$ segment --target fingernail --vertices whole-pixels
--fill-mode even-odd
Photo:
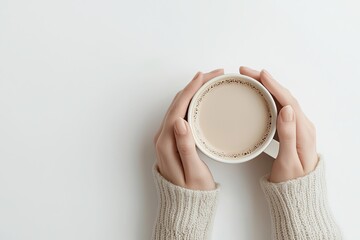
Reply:
[[[282,110],[281,114],[282,120],[286,122],[290,122],[294,120],[294,112],[291,106],[290,105],[286,105],[288,106],[285,106]]]
[[[187,132],[187,128],[185,122],[185,120],[181,118],[178,118],[175,123],[175,130],[177,134],[182,135],[186,134]]]

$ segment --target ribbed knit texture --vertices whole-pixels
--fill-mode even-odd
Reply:
[[[320,157],[318,164],[314,171],[303,177],[280,183],[272,183],[268,181],[269,174],[260,179],[261,185],[266,197],[270,210],[272,225],[272,238],[278,240],[329,240],[341,239],[341,235],[338,227],[335,222],[328,206],[326,185],[325,180],[323,159]]]
[[[214,217],[219,187],[218,184],[215,190],[209,191],[200,191],[187,189],[174,185],[161,176],[154,166],[153,173],[155,182],[158,191],[159,203],[158,215],[156,220],[152,240],[200,240],[209,239],[211,231],[213,218]]]

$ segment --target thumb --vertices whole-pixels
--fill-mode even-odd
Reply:
[[[288,161],[291,159],[298,159],[297,155],[296,140],[296,119],[295,114],[291,106],[287,105],[281,109],[279,113],[279,117],[277,121],[277,128],[279,139],[280,144],[279,153],[277,157],[278,162],[283,160]]]
[[[176,142],[178,151],[180,156],[184,171],[186,181],[190,184],[195,185],[199,188],[209,188],[208,184],[212,189],[214,184],[211,173],[205,163],[200,159],[196,150],[195,142],[189,125],[187,121],[182,118],[178,118],[175,122],[174,129]]]

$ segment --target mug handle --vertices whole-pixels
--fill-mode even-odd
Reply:
[[[279,142],[274,139],[272,139],[270,143],[266,148],[264,151],[265,153],[275,159],[276,159],[277,156],[279,152]]]

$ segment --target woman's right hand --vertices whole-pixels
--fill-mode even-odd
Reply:
[[[194,95],[201,86],[211,79],[224,74],[224,69],[218,69],[204,74],[199,72],[187,86],[176,95],[168,110],[160,127],[154,138],[154,144],[156,149],[157,157],[156,165],[160,174],[166,179],[175,185],[194,190],[214,190],[216,186],[211,173],[208,167],[200,158],[197,153],[192,133],[189,125],[185,118],[189,103]]]
[[[314,170],[318,161],[318,156],[316,150],[316,131],[313,124],[302,111],[298,102],[292,95],[289,90],[280,85],[265,69],[260,72],[243,66],[240,69],[240,73],[253,78],[261,82],[276,99],[281,108],[278,115],[277,124],[277,131],[279,138],[280,146],[279,153],[276,159],[273,163],[272,169],[269,177],[269,181],[277,183],[300,177],[305,175]]]

